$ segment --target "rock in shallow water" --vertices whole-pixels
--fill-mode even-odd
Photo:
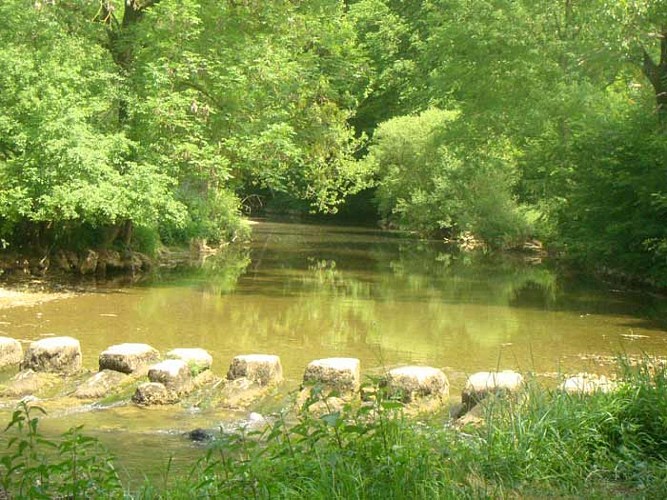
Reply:
[[[144,406],[172,404],[178,402],[178,396],[173,392],[168,390],[163,384],[155,382],[142,383],[137,389],[131,400],[136,404]]]
[[[320,384],[324,385],[327,389],[341,392],[342,393],[357,392],[360,387],[360,361],[356,358],[326,358],[313,361],[309,363],[305,371],[303,380],[305,385]]]
[[[146,368],[148,364],[156,362],[159,358],[159,352],[148,344],[136,343],[126,343],[111,346],[101,353],[99,357],[99,371],[107,369],[117,371],[122,373],[131,374],[142,369]]]
[[[93,375],[76,389],[73,396],[82,399],[96,399],[106,397],[116,388],[124,382],[129,380],[129,376],[123,373],[111,370],[103,370]]]
[[[404,402],[409,403],[421,399],[429,397],[442,399],[448,397],[449,393],[449,382],[444,372],[436,368],[420,366],[406,366],[389,370],[386,380],[387,387],[390,393],[399,395]]]
[[[71,374],[80,371],[82,364],[82,355],[79,341],[71,337],[62,336],[43,339],[31,343],[24,356],[22,367],[24,369],[31,369],[37,372],[47,372],[67,374]]]
[[[167,390],[174,392],[179,395],[186,394],[192,391],[193,387],[192,375],[188,366],[183,360],[171,359],[150,366],[148,370],[148,377],[151,382],[155,382],[163,384]]]
[[[8,337],[0,337],[0,369],[2,369],[11,366],[20,364],[23,357],[23,350],[19,341]]]
[[[592,394],[598,392],[606,393],[614,390],[618,385],[604,376],[599,376],[587,373],[582,373],[575,376],[567,378],[559,387],[561,390],[569,394]]]
[[[517,393],[523,385],[523,379],[522,375],[514,371],[508,370],[498,372],[479,372],[474,374],[469,377],[462,392],[462,403],[467,409],[471,408],[476,404],[491,394],[500,395]]]
[[[240,355],[233,358],[227,376],[228,380],[235,380],[245,378],[259,385],[263,386],[277,384],[281,382],[283,377],[282,366],[279,357],[274,355],[255,354],[249,355]]]
[[[179,359],[185,362],[190,368],[194,375],[211,368],[213,360],[212,357],[206,350],[199,348],[179,348],[169,351],[166,355],[166,359]]]

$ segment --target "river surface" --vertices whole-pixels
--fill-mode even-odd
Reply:
[[[31,307],[18,307],[0,311],[0,334],[28,341],[51,335],[68,335],[80,339],[86,368],[96,371],[98,354],[110,345],[126,342],[146,342],[163,352],[178,347],[203,347],[214,356],[213,371],[223,377],[234,355],[260,352],[280,355],[286,378],[282,394],[297,387],[307,362],[321,357],[360,357],[363,373],[373,375],[402,364],[422,364],[442,368],[450,379],[453,399],[459,395],[467,374],[480,370],[511,369],[534,373],[555,386],[558,374],[586,371],[604,373],[611,369],[609,358],[622,353],[667,356],[667,299],[661,296],[617,290],[613,286],[562,275],[544,263],[527,262],[523,256],[451,255],[441,243],[407,240],[396,234],[366,228],[263,222],[253,226],[253,243],[207,259],[203,266],[159,271],[154,277],[129,287],[100,283],[84,294]],[[42,424],[46,432],[62,431],[73,425],[84,425],[86,431],[99,437],[118,457],[119,467],[135,478],[163,469],[169,457],[174,456],[174,467],[184,467],[204,452],[183,437],[181,432],[199,427],[214,428],[247,419],[249,413],[179,407],[141,409],[129,404],[76,406],[52,405]],[[0,407],[0,418],[8,419],[10,403]]]

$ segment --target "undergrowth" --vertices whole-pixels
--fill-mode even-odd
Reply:
[[[335,407],[316,390],[296,419],[284,412],[262,431],[220,434],[186,477],[170,477],[162,484],[148,483],[132,490],[120,483],[111,458],[94,439],[83,436],[79,427],[69,431],[58,440],[48,440],[39,433],[37,409],[21,402],[6,430],[10,435],[8,448],[0,461],[0,484],[14,498],[129,498],[146,499],[177,498],[377,498],[383,499],[575,496],[590,498],[628,497],[661,498],[667,489],[667,375],[664,368],[647,362],[638,367],[621,366],[622,382],[614,392],[579,396],[547,390],[532,382],[527,385],[524,396],[516,399],[492,399],[483,406],[484,424],[460,428],[443,418],[432,418],[427,424],[405,415],[402,404],[377,391],[372,402]]]

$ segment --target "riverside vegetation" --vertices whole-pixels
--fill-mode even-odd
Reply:
[[[351,405],[316,416],[306,410],[322,396],[316,390],[297,417],[281,413],[270,426],[260,431],[222,434],[208,447],[187,477],[171,477],[167,469],[162,483],[122,484],[111,457],[77,427],[57,439],[47,439],[39,433],[39,409],[21,402],[7,428],[9,446],[0,463],[0,483],[6,492],[19,498],[199,498],[206,497],[261,498],[461,498],[582,495],[601,498],[634,496],[659,499],[667,486],[667,370],[648,359],[634,368],[621,362],[622,382],[614,392],[577,395],[548,390],[530,382],[522,399],[492,399],[483,405],[483,425],[458,428],[437,417],[426,423],[404,415],[401,404],[377,390],[368,405]]]
[[[27,255],[33,271],[60,266],[88,271],[95,266],[80,263],[90,249],[103,253],[103,267],[136,268],[126,263],[136,251],[155,254],[162,244],[215,245],[247,237],[242,212],[260,207],[280,211],[346,211],[366,219],[421,234],[482,243],[486,248],[507,248],[534,237],[589,268],[616,270],[662,285],[667,284],[667,226],[662,223],[667,207],[664,179],[667,172],[667,3],[663,0],[593,0],[581,3],[570,0],[437,0],[406,2],[398,0],[325,0],[260,2],[241,0],[4,0],[0,6],[0,247],[13,263]]]

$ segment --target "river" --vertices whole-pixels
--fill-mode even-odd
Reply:
[[[667,300],[662,296],[619,290],[610,285],[561,274],[546,264],[529,262],[521,255],[492,256],[449,253],[441,243],[410,240],[376,229],[288,223],[262,222],[253,227],[253,243],[247,247],[234,247],[223,255],[210,257],[202,267],[162,270],[150,278],[127,288],[101,283],[76,296],[31,307],[17,307],[0,311],[0,334],[29,341],[49,335],[69,335],[81,340],[85,368],[96,370],[98,353],[111,345],[124,342],[146,342],[163,352],[178,347],[203,347],[214,356],[213,371],[224,376],[233,355],[251,353],[277,354],[281,357],[286,380],[278,399],[297,387],[307,362],[323,357],[346,356],[361,358],[363,373],[374,375],[401,364],[422,364],[442,368],[450,379],[453,398],[457,398],[469,372],[502,368],[534,373],[548,384],[556,384],[558,374],[585,371],[605,373],[611,369],[609,358],[621,353],[667,355]],[[63,430],[73,425],[84,425],[87,432],[97,436],[117,455],[121,471],[135,478],[162,470],[171,455],[176,469],[187,467],[203,450],[185,439],[181,432],[198,427],[214,428],[246,419],[248,412],[233,412],[210,408],[140,408],[125,403],[107,406],[52,405],[42,424],[47,433]],[[12,407],[6,402],[0,408],[0,417],[6,420]]]

